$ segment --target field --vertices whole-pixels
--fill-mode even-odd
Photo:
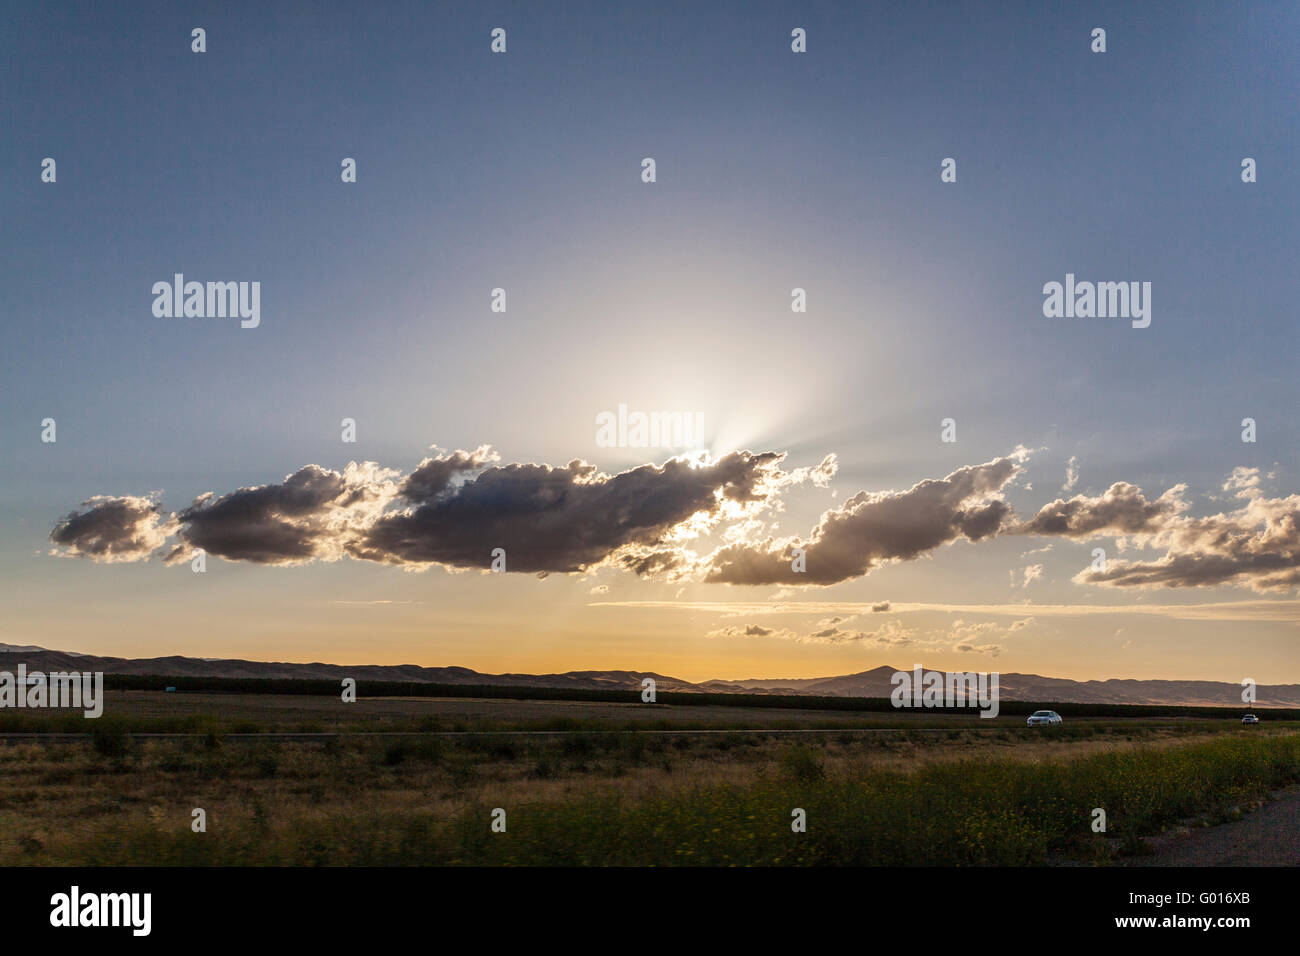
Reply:
[[[937,865],[1107,863],[1141,855],[1147,839],[1172,826],[1210,824],[1239,817],[1277,790],[1300,781],[1300,722],[1268,719],[1252,729],[1226,718],[1078,718],[1058,728],[1027,728],[1019,714],[983,720],[973,714],[863,713],[738,706],[456,698],[365,698],[345,706],[337,697],[109,690],[105,717],[95,721],[47,712],[5,712],[0,728],[0,865],[351,865],[356,864],[615,865]],[[206,833],[191,829],[196,807],[206,813]],[[1092,830],[1097,807],[1106,812],[1106,832]],[[792,830],[796,810],[804,811],[806,832]],[[491,828],[496,809],[504,811],[505,832]]]

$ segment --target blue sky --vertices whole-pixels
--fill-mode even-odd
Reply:
[[[354,458],[409,472],[430,450],[494,446],[504,462],[591,462],[609,474],[667,456],[595,446],[593,416],[616,406],[700,411],[716,453],[788,451],[787,469],[837,455],[836,498],[807,487],[783,501],[779,532],[806,535],[821,513],[860,491],[885,493],[1027,448],[1035,450],[1008,499],[1022,519],[1061,494],[1067,459],[1077,457],[1079,495],[1129,481],[1152,497],[1185,482],[1194,513],[1223,512],[1221,484],[1235,467],[1257,467],[1270,497],[1299,491],[1294,379],[1297,223],[1297,8],[1270,4],[604,4],[9,5],[0,12],[0,209],[11,239],[1,265],[0,436],[0,569],[11,641],[107,651],[385,659],[521,669],[644,665],[684,676],[807,676],[896,662],[887,650],[709,639],[716,620],[588,607],[590,579],[403,572],[350,559],[282,569],[218,561],[204,579],[156,560],[115,566],[48,556],[50,528],[90,496],[159,493],[170,511],[200,495],[279,481],[307,463],[340,470]],[[958,543],[830,588],[801,589],[801,599],[1055,604],[1256,600],[1240,586],[1121,593],[1072,582],[1093,544],[1057,544],[1033,590],[1007,588],[1031,542]],[[1298,681],[1292,623],[1244,623],[1231,651],[1209,626],[1108,620],[1105,634],[1147,635],[1139,663],[1094,640],[1095,622],[1063,621],[1002,635],[997,667],[1088,676],[1222,676],[1236,663]],[[179,271],[189,279],[261,281],[262,323],[154,317],[150,287]],[[1078,279],[1152,282],[1152,324],[1042,317],[1043,283]],[[622,600],[768,600],[773,589],[621,578],[609,582]],[[341,622],[324,601],[354,592],[359,600],[412,601]],[[489,30],[507,29],[508,53],[490,54]],[[342,417],[358,420],[358,443],[339,443]],[[358,183],[340,183],[341,158],[357,158]],[[489,311],[490,289],[507,288],[508,312]],[[58,420],[58,443],[38,441],[44,417]],[[958,442],[939,442],[939,421],[956,418]],[[808,290],[808,313],[790,313],[794,286]],[[1244,416],[1258,419],[1258,443],[1240,442]],[[808,53],[789,51],[794,26],[808,30]],[[942,158],[957,159],[957,183],[939,182]],[[190,52],[192,27],[207,29],[207,53]],[[1089,51],[1091,29],[1107,29],[1107,53]],[[58,183],[40,182],[44,156],[57,159]],[[935,614],[917,628],[943,632],[954,616]],[[1245,156],[1258,161],[1258,183],[1240,182]],[[656,158],[657,183],[640,182],[644,156]],[[936,664],[964,660],[936,643]]]

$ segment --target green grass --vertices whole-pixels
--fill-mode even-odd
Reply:
[[[385,809],[382,799],[367,799],[345,813],[333,808],[312,812],[309,799],[265,801],[255,788],[240,819],[214,820],[208,834],[194,834],[174,820],[103,821],[83,829],[76,839],[78,862],[93,865],[456,865],[1036,865],[1061,856],[1102,861],[1190,815],[1224,815],[1276,788],[1300,781],[1300,734],[1238,735],[1159,748],[1125,749],[1039,762],[992,757],[941,761],[905,771],[869,768],[829,774],[817,749],[800,742],[785,746],[768,771],[747,784],[672,790],[633,800],[594,790],[559,801],[527,801],[507,806],[507,833],[490,832],[491,802],[478,802],[441,817],[418,808]],[[508,741],[487,740],[502,760],[518,756],[530,779],[554,776],[560,762],[631,758],[618,738],[575,737],[561,746],[505,752]],[[473,773],[472,751],[384,746],[350,773],[404,773],[412,762],[440,762]],[[266,744],[240,767],[249,780],[299,772]],[[1107,811],[1108,833],[1095,835],[1090,826],[1096,806]],[[797,807],[807,811],[807,833],[791,832],[791,811]],[[656,761],[671,748],[637,758]],[[302,780],[301,792],[311,794],[313,781]],[[202,762],[204,753],[196,750],[185,759]]]

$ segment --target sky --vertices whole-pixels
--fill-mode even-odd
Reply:
[[[890,665],[1070,676],[1300,682],[1300,432],[1294,412],[1300,193],[1291,169],[1300,128],[1300,8],[1290,4],[600,3],[7,4],[0,8],[0,215],[9,238],[0,271],[0,641],[106,654],[468,666],[491,673],[642,668],[686,679],[826,676]],[[1045,285],[1077,281],[1150,283],[1148,327],[1120,318],[1045,316]],[[179,273],[194,282],[259,282],[260,319],[157,315],[155,285]],[[701,433],[680,448],[608,447],[596,421],[620,408],[699,415]]]

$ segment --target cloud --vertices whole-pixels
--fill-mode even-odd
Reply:
[[[770,637],[783,640],[788,640],[808,643],[808,639],[796,631],[786,628],[771,628],[755,624],[747,625],[729,625],[707,632],[706,637],[715,638],[760,637],[765,638]]]
[[[539,573],[580,571],[607,561],[641,575],[670,577],[690,571],[694,557],[680,542],[714,529],[722,521],[745,521],[773,506],[782,487],[834,474],[833,457],[799,474],[780,471],[781,453],[734,452],[714,461],[677,458],[608,476],[578,459],[562,467],[534,464],[498,465],[499,456],[485,445],[472,452],[460,451],[428,457],[407,476],[372,463],[351,463],[340,473],[312,463],[276,483],[247,487],[222,495],[204,494],[176,515],[164,519],[157,503],[147,498],[94,498],[58,524],[50,535],[57,553],[103,561],[139,561],[163,547],[169,536],[177,539],[165,558],[170,564],[186,560],[195,548],[228,560],[267,565],[291,565],[350,557],[406,567],[489,568],[494,548],[505,548],[508,571]]]
[[[660,550],[639,548],[633,545],[613,559],[618,566],[639,576],[648,578],[663,575],[675,580],[690,565],[690,560],[686,554],[678,550],[669,548]]]
[[[370,463],[350,463],[342,473],[309,464],[279,483],[245,488],[219,497],[209,494],[197,498],[192,505],[177,514],[180,541],[167,556],[167,563],[184,562],[195,548],[229,560],[275,565],[294,565],[314,560],[333,561],[341,557],[350,538],[376,519],[396,493],[395,474]]]
[[[1009,627],[1005,627],[995,622],[974,623],[959,619],[953,622],[946,638],[952,642],[952,651],[965,653],[987,654],[991,656],[999,656],[1003,649],[1002,645],[993,641],[1005,638],[1010,632],[1022,629],[1031,621],[1017,621]]]
[[[1054,501],[1018,530],[1024,533],[1061,535],[1078,539],[1110,535],[1143,548],[1164,549],[1164,556],[1153,560],[1110,559],[1103,569],[1082,571],[1072,579],[1077,583],[1137,589],[1230,586],[1247,587],[1258,592],[1284,591],[1300,586],[1300,495],[1269,499],[1261,489],[1258,469],[1237,467],[1222,486],[1243,504],[1238,510],[1197,517],[1187,514],[1188,506],[1182,498],[1186,485],[1176,485],[1152,502],[1136,486],[1117,482],[1103,496]]]
[[[1102,495],[1095,497],[1079,495],[1068,500],[1058,499],[1042,507],[1035,517],[1016,528],[1017,533],[1059,536],[1082,539],[1105,534],[1117,535],[1136,534],[1158,530],[1164,520],[1187,508],[1181,497],[1186,485],[1176,485],[1155,501],[1148,501],[1139,487],[1123,482],[1116,482]]]
[[[57,523],[51,533],[52,554],[109,562],[138,562],[165,548],[167,563],[184,562],[197,548],[225,560],[284,566],[349,557],[407,568],[488,569],[497,547],[506,551],[506,571],[543,575],[616,567],[645,578],[745,585],[828,585],[863,576],[885,563],[916,560],[956,540],[981,541],[1005,533],[1085,540],[1105,536],[1166,554],[1154,560],[1110,560],[1104,569],[1076,574],[1074,582],[1120,588],[1243,586],[1262,593],[1300,587],[1300,496],[1269,498],[1256,468],[1236,468],[1222,486],[1241,507],[1205,517],[1190,517],[1182,483],[1151,500],[1135,485],[1118,481],[1100,495],[1056,499],[1019,524],[1002,493],[1020,473],[1026,450],[919,483],[904,491],[861,492],[823,515],[806,540],[773,538],[766,522],[783,508],[782,495],[796,485],[828,481],[837,468],[833,454],[814,467],[782,471],[783,453],[733,452],[718,459],[678,457],[609,475],[578,459],[561,466],[527,463],[501,464],[495,451],[482,447],[428,456],[409,474],[353,461],[342,472],[308,464],[280,482],[203,495],[175,514],[165,514],[154,497],[92,497]],[[716,532],[717,548],[702,557],[687,545]],[[1042,577],[1042,564],[1022,568],[1021,588]],[[790,566],[795,548],[805,549],[805,572]],[[853,613],[889,611],[889,601]]]
[[[908,646],[916,644],[917,640],[914,629],[908,628],[897,621],[889,621],[878,629],[865,635],[864,642],[870,646],[878,648],[888,648]]]
[[[1231,493],[1236,497],[1248,500],[1261,497],[1263,493],[1260,487],[1260,476],[1258,468],[1237,466],[1225,481],[1222,487],[1223,491]]]
[[[954,651],[970,653],[989,654],[996,657],[1000,654],[1002,649],[999,645],[993,644],[986,644],[976,645],[966,642],[960,642],[952,647]]]
[[[640,575],[655,575],[688,568],[690,556],[669,543],[672,533],[693,519],[697,533],[707,531],[723,518],[740,518],[768,504],[785,476],[778,467],[782,454],[735,452],[707,464],[672,458],[662,466],[646,464],[612,476],[598,473],[595,466],[576,460],[562,467],[526,463],[487,467],[457,486],[404,482],[401,495],[407,508],[382,515],[346,546],[353,557],[399,565],[443,565],[460,568],[487,568],[494,548],[505,549],[508,570],[526,572],[577,572],[611,559]],[[431,470],[427,461],[415,473]]]
[[[1079,478],[1078,461],[1077,456],[1072,456],[1067,463],[1066,472],[1066,478],[1062,488],[1063,491],[1069,491],[1073,489],[1077,483]]]
[[[851,630],[833,626],[825,627],[810,633],[805,633],[788,628],[774,628],[756,624],[740,625],[730,625],[708,632],[706,636],[713,638],[756,637],[772,638],[806,644],[840,645],[853,644],[876,648],[899,647],[915,643],[914,632],[895,621],[891,621],[874,631]]]
[[[499,461],[499,455],[488,446],[484,445],[472,452],[456,451],[449,455],[426,458],[402,483],[400,493],[404,498],[414,501],[430,500],[450,490],[453,479],[476,471],[491,463]]]
[[[1246,587],[1261,593],[1285,591],[1300,587],[1300,555],[1293,544],[1285,554],[1261,549],[1259,544],[1264,535],[1242,537],[1228,545],[1229,553],[1171,553],[1154,562],[1111,560],[1104,571],[1084,571],[1074,577],[1075,582],[1115,587],[1156,588],[1211,587],[1225,584]]]
[[[130,497],[95,496],[82,503],[82,510],[72,512],[59,521],[50,534],[50,541],[57,546],[51,553],[59,556],[88,558],[101,563],[121,563],[145,560],[174,533],[176,524],[173,516],[164,517],[159,504],[148,497]]]
[[[727,626],[708,632],[706,636],[715,638],[763,637],[809,644],[836,645],[854,645],[871,649],[886,649],[908,647],[940,649],[949,648],[955,652],[998,655],[1003,651],[1002,645],[992,642],[1028,625],[1029,621],[1017,621],[1008,627],[997,623],[973,623],[958,619],[947,629],[932,630],[925,636],[893,619],[873,631],[854,630],[835,626],[823,627],[808,633],[785,627],[771,627],[755,624]]]
[[[797,468],[788,473],[786,480],[788,484],[799,484],[807,481],[819,488],[828,488],[830,482],[838,471],[838,460],[836,454],[827,454],[818,465],[814,466]]]
[[[770,538],[756,544],[740,542],[719,548],[703,562],[707,582],[754,585],[769,584],[829,585],[865,575],[884,562],[911,560],[926,555],[941,545],[963,538],[976,541],[999,534],[1012,511],[1000,492],[1021,471],[1020,464],[1027,453],[1019,450],[1015,454],[978,465],[963,467],[941,479],[926,480],[903,492],[858,493],[839,508],[825,512],[806,543],[796,538],[777,540]],[[794,571],[792,563],[796,546],[806,551],[806,571]]]
[[[266,565],[290,565],[353,558],[417,569],[438,565],[451,569],[489,568],[495,548],[505,549],[507,571],[541,574],[582,571],[607,564],[650,578],[793,584],[828,583],[863,574],[884,561],[911,560],[959,537],[976,540],[998,533],[1010,511],[999,490],[1018,473],[1022,452],[918,484],[905,492],[861,493],[824,516],[809,545],[809,575],[793,577],[778,545],[752,546],[747,539],[763,530],[763,513],[782,509],[781,494],[799,484],[825,487],[839,467],[833,454],[815,466],[781,471],[782,453],[733,452],[717,460],[676,458],[607,476],[580,459],[561,465],[505,463],[488,446],[428,456],[407,475],[370,463],[351,463],[341,472],[311,463],[278,482],[203,495],[166,520],[151,499],[91,499],[86,513],[70,515],[51,534],[62,553],[104,560],[143,560],[174,536],[166,561],[182,562],[197,548],[223,559]],[[723,544],[703,561],[685,543],[721,528]]]
[[[1023,602],[1004,604],[892,603],[890,612],[900,614],[923,613],[946,613],[1020,618],[1027,624],[1037,617],[1083,617],[1119,615],[1153,616],[1173,620],[1300,623],[1300,601],[1287,599],[1267,599],[1175,604],[1080,604],[1066,605]],[[870,613],[872,605],[855,602],[820,601],[749,602],[745,601],[645,601],[591,602],[590,606],[653,609],[699,613],[713,613],[725,617],[766,614],[801,615],[824,615],[829,612],[853,615]]]

